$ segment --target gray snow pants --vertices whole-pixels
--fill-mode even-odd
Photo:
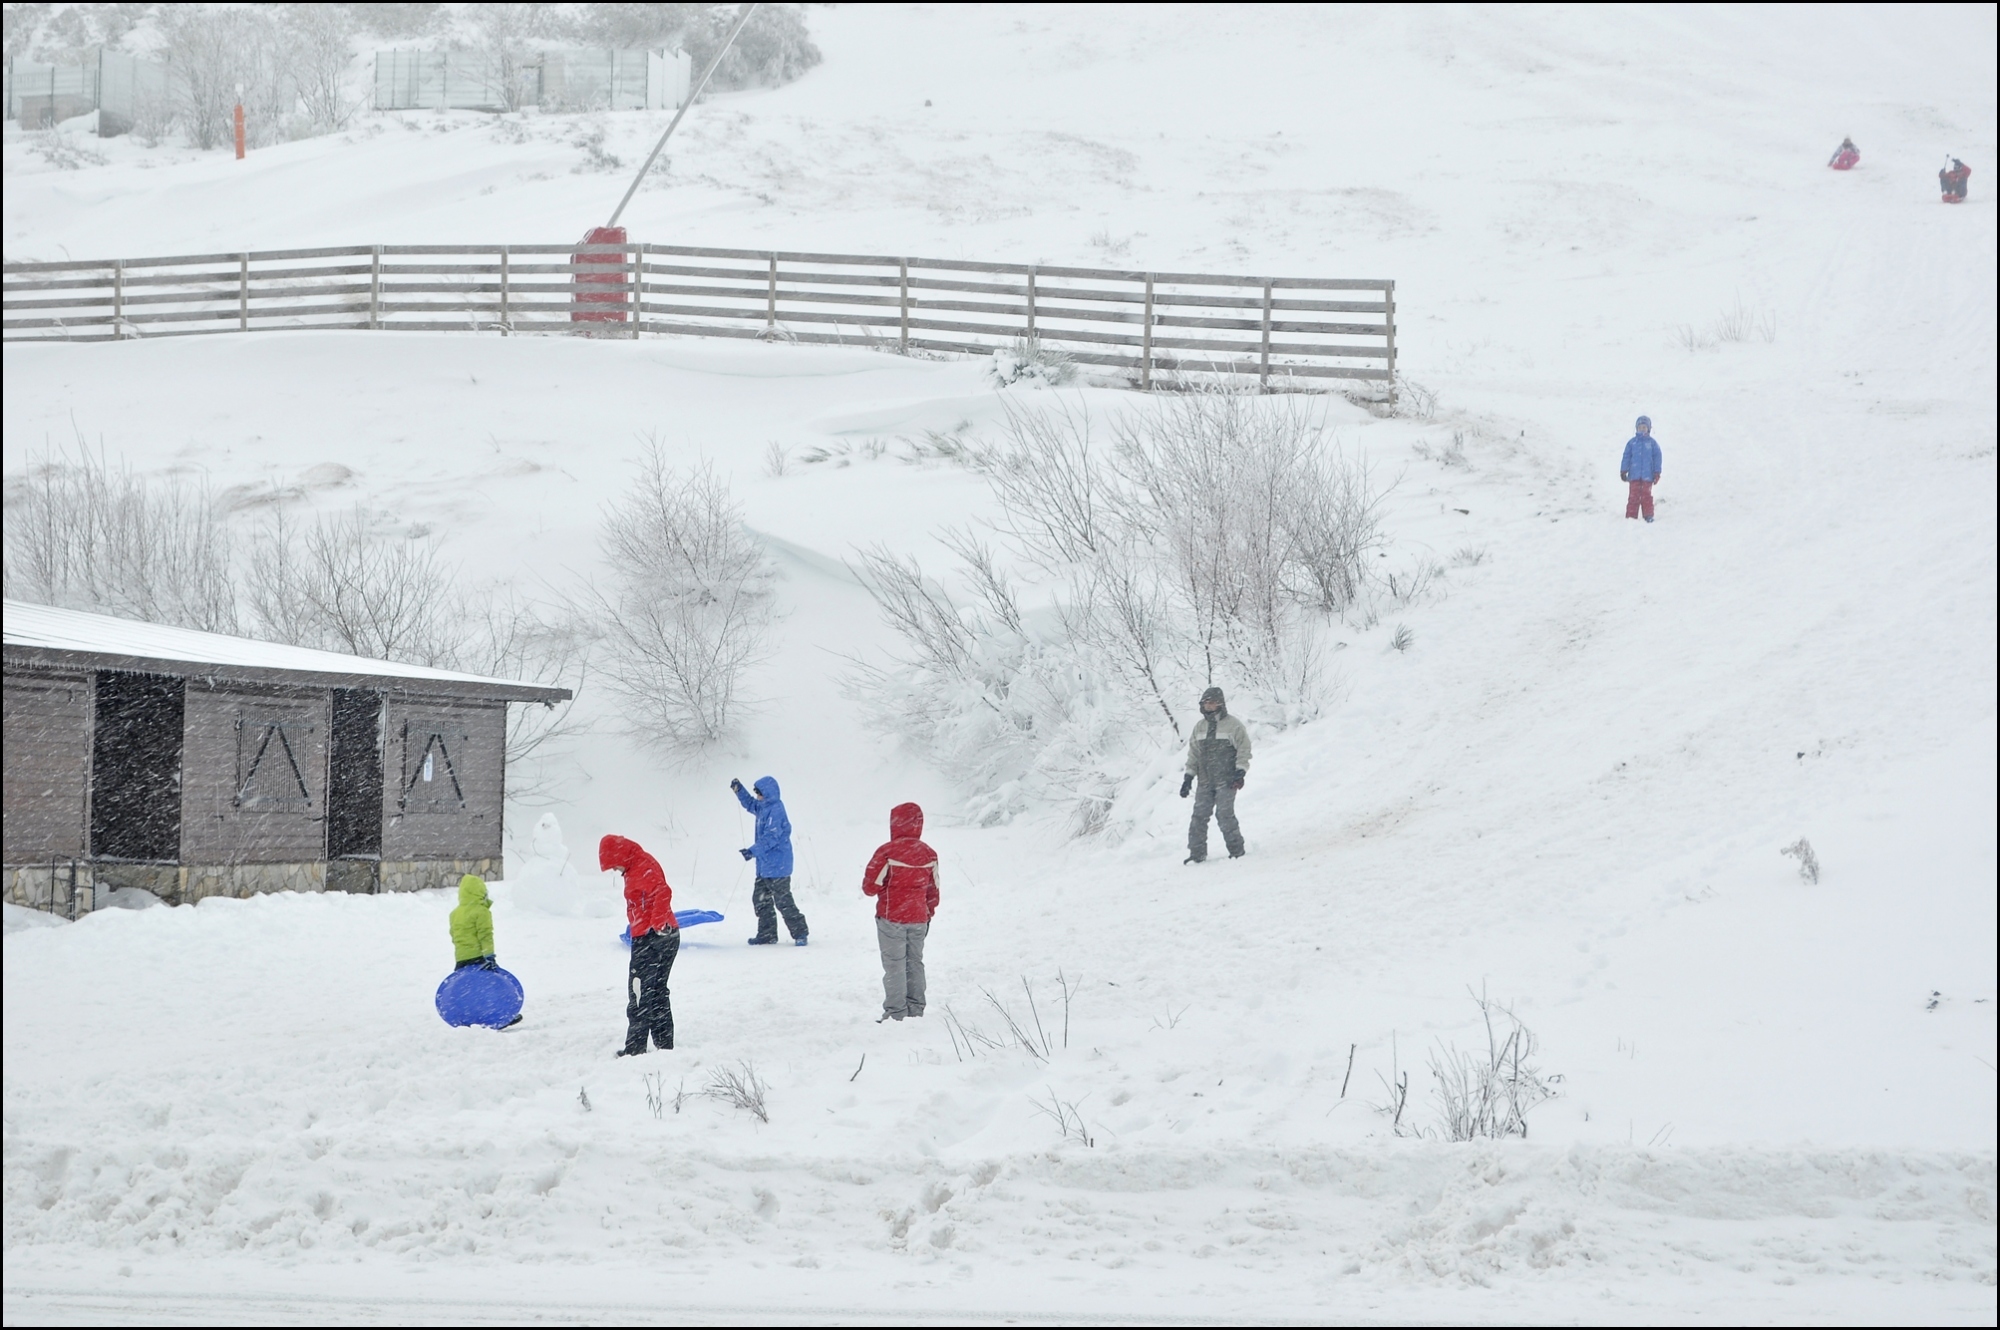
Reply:
[[[899,923],[878,917],[876,921],[879,946],[883,965],[884,1014],[895,1020],[902,1020],[906,1015],[922,1017],[926,1004],[926,975],[923,954],[929,923],[909,924]]]
[[[1244,843],[1234,809],[1234,803],[1237,792],[1231,782],[1202,783],[1196,787],[1188,841],[1190,855],[1197,861],[1206,859],[1208,847],[1208,824],[1212,813],[1220,828],[1228,851],[1232,856],[1244,853]]]

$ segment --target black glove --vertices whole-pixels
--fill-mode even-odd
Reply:
[[[1238,769],[1234,772],[1232,788],[1240,791],[1244,786],[1248,774],[1243,769]]]
[[[734,791],[740,793],[743,788],[739,779],[732,778],[728,786]]]
[[[745,860],[749,860],[753,857],[754,847],[750,848],[745,848],[739,851],[741,855]]]
[[[497,956],[493,955],[489,955],[480,959],[479,964],[480,968],[489,971],[493,971],[498,969]]]
[[[1185,798],[1189,797],[1194,781],[1194,773],[1184,773],[1183,781],[1179,791],[1180,797]]]

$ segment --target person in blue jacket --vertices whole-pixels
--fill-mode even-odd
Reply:
[[[791,826],[774,777],[764,776],[755,781],[751,791],[746,791],[740,781],[732,778],[730,786],[745,809],[755,815],[755,844],[740,851],[746,860],[755,859],[756,871],[752,902],[758,918],[758,933],[748,940],[750,945],[774,945],[777,940],[777,915],[781,913],[795,946],[808,945],[808,923],[794,902],[791,889],[793,862]]]
[[[1620,468],[1621,479],[1628,482],[1627,520],[1643,516],[1647,524],[1654,521],[1653,487],[1662,474],[1662,456],[1660,446],[1651,436],[1652,422],[1648,416],[1637,417],[1635,434],[1626,444]]]

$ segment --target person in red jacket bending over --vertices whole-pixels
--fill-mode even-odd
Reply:
[[[923,954],[928,928],[939,902],[938,855],[921,838],[924,818],[919,804],[903,803],[890,810],[891,839],[875,851],[864,874],[863,893],[876,898],[876,926],[883,967],[884,1006],[878,1022],[923,1016],[926,1003],[926,976]]]
[[[671,904],[673,894],[656,859],[633,841],[618,835],[606,835],[600,841],[600,869],[622,874],[631,939],[628,979],[628,1028],[625,1045],[616,1056],[645,1054],[649,1031],[656,1049],[671,1050],[674,1046],[674,1026],[668,981],[680,942],[680,931]]]

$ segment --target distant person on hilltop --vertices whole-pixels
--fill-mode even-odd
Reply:
[[[730,786],[744,808],[755,816],[754,844],[739,851],[745,859],[756,860],[752,903],[758,919],[757,934],[748,940],[750,945],[775,945],[777,938],[777,916],[781,914],[795,946],[808,945],[808,923],[792,899],[791,882],[794,861],[791,839],[791,825],[775,777],[765,776],[755,780],[752,790],[747,792],[739,780],[731,779]]]
[[[1653,487],[1662,475],[1662,456],[1660,446],[1651,436],[1652,422],[1648,416],[1642,415],[1637,418],[1635,435],[1627,442],[1621,462],[1620,477],[1628,483],[1627,520],[1643,515],[1646,523],[1654,522]]]
[[[877,1023],[925,1014],[927,987],[924,952],[929,926],[939,902],[938,854],[922,840],[923,812],[915,802],[896,805],[890,812],[891,839],[876,849],[864,872],[863,893],[876,898],[876,926],[883,969],[884,1009]]]
[[[1967,197],[1967,182],[1972,171],[1960,160],[1953,156],[1948,167],[1940,170],[1939,177],[1943,203],[1950,204],[1963,203]]]
[[[1845,137],[1828,164],[1832,169],[1843,171],[1851,170],[1861,160],[1858,149],[1851,139]]]
[[[1228,713],[1222,689],[1211,685],[1200,698],[1201,718],[1196,721],[1190,735],[1181,798],[1195,792],[1195,802],[1190,823],[1187,863],[1202,863],[1207,857],[1209,820],[1212,814],[1222,832],[1230,859],[1244,856],[1246,848],[1234,810],[1235,795],[1245,784],[1251,753],[1251,739],[1242,721]]]
[[[657,1050],[674,1049],[674,1025],[668,982],[680,942],[680,929],[672,907],[672,891],[657,860],[635,842],[620,835],[606,835],[600,841],[600,869],[622,874],[631,942],[628,972],[628,1029],[625,1043],[617,1057],[645,1054],[649,1033]]]

